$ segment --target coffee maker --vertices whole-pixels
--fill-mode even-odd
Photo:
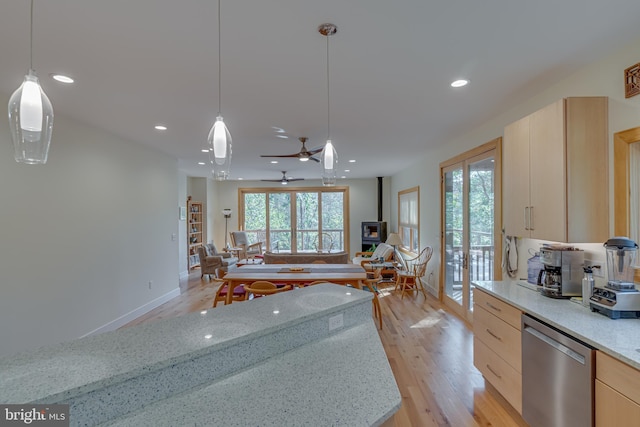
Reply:
[[[538,286],[541,286],[540,293],[545,296],[553,298],[569,298],[582,295],[582,287],[581,282],[583,274],[584,251],[572,247],[554,246],[543,246],[540,251],[540,258],[543,268],[539,273],[537,282]]]

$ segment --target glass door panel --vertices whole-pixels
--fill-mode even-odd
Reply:
[[[327,252],[338,252],[344,250],[344,217],[343,213],[344,197],[344,193],[340,192],[326,192],[321,194],[321,204],[322,218],[321,228],[322,236],[318,249]]]
[[[265,241],[267,226],[267,204],[266,195],[263,193],[246,193],[244,199],[245,207],[243,230],[246,231],[250,243],[255,243],[259,241]]]
[[[444,291],[449,300],[456,304],[462,305],[463,263],[463,222],[464,218],[463,165],[455,165],[444,171],[443,184],[444,250]]]
[[[319,217],[319,207],[318,209],[319,198],[317,192],[300,192],[296,194],[296,247],[298,252],[315,252],[320,238]]]
[[[291,193],[269,193],[269,244],[273,252],[290,252],[292,247],[291,216]]]
[[[494,240],[495,206],[494,196],[495,180],[495,163],[493,155],[480,159],[470,160],[468,167],[469,191],[468,197],[469,203],[468,216],[469,232],[468,236],[469,244],[468,252],[469,266],[468,272],[470,289],[473,281],[494,280],[495,244]],[[473,292],[469,292],[468,308],[471,312],[473,306]]]
[[[496,246],[495,237],[500,222],[496,212],[499,201],[499,193],[496,189],[497,176],[495,161],[497,148],[492,148],[478,154],[458,157],[448,165],[441,168],[442,180],[442,216],[443,220],[442,243],[443,268],[441,289],[443,302],[463,318],[472,321],[473,313],[473,281],[499,280],[500,276],[498,261],[495,254],[500,252],[500,246]]]

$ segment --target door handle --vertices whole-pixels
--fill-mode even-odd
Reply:
[[[529,207],[529,230],[534,230],[533,221],[533,206]]]
[[[527,206],[525,207],[524,208],[524,226],[525,230],[529,230],[529,218],[530,220],[529,211],[529,207]]]

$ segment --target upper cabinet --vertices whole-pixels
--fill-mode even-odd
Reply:
[[[503,220],[506,234],[515,236],[562,242],[602,242],[608,238],[609,230],[608,186],[608,102],[606,97],[575,97],[559,100],[505,127],[503,147]]]

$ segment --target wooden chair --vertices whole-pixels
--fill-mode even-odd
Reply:
[[[213,303],[214,309],[221,300],[226,306],[226,300],[228,292],[228,286],[227,281],[221,278],[216,278],[212,281],[218,284]],[[246,300],[247,293],[243,285],[239,285],[234,288],[232,296],[232,301],[242,301]]]
[[[381,269],[375,269],[373,277],[367,278],[364,282],[366,288],[371,291],[374,297],[372,301],[374,317],[378,320],[379,329],[382,330],[382,316],[380,302],[378,297],[378,293],[377,286],[382,279]]]
[[[245,285],[244,289],[246,292],[245,298],[246,300],[250,299],[250,295],[253,295],[254,298],[264,296],[270,295],[292,289],[291,285],[287,285],[280,287],[273,283],[268,281],[257,281],[249,285]]]
[[[403,298],[405,293],[409,292],[418,291],[422,292],[426,299],[426,293],[421,279],[425,274],[428,263],[432,255],[433,251],[432,247],[427,246],[421,251],[417,257],[407,260],[408,269],[405,271],[398,271],[396,285],[395,289],[401,288],[401,298]]]

